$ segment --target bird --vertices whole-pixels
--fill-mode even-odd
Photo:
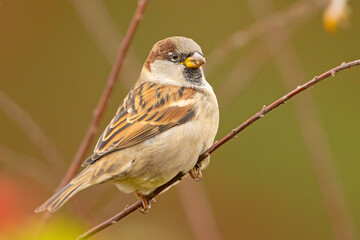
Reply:
[[[210,155],[199,165],[197,163],[198,157],[212,145],[219,125],[219,110],[216,96],[210,84],[206,81],[202,67],[206,60],[199,45],[192,39],[179,36],[165,38],[155,43],[146,60],[137,81],[118,108],[114,116],[98,140],[92,155],[85,160],[81,166],[87,167],[71,180],[68,184],[35,210],[36,213],[45,211],[54,212],[78,192],[91,186],[103,183],[112,183],[121,191],[127,193],[134,193],[141,202],[140,212],[146,213],[150,208],[152,202],[146,196],[150,194],[158,187],[164,184],[180,173],[189,174],[194,180],[200,180],[202,176],[201,172],[210,162]]]

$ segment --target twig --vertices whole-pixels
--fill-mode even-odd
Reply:
[[[325,72],[319,76],[314,77],[313,79],[291,91],[285,95],[274,102],[267,106],[264,105],[262,109],[240,125],[234,129],[226,135],[221,139],[213,144],[209,149],[199,156],[197,164],[199,164],[212,153],[221,146],[233,138],[239,133],[246,128],[269,112],[276,108],[290,99],[296,95],[309,88],[330,76],[334,76],[339,71],[360,65],[360,59],[354,61],[342,64],[332,69]],[[141,206],[141,202],[138,201],[130,206],[126,206],[125,209],[116,215],[91,229],[87,232],[78,237],[78,239],[87,239],[95,234],[100,231],[114,224],[134,211]],[[175,177],[165,184],[161,186],[148,196],[148,199],[152,199],[175,183],[181,180],[185,173],[178,173]]]
[[[113,66],[109,77],[97,106],[93,114],[93,117],[80,146],[70,167],[61,182],[57,189],[57,191],[67,184],[75,175],[78,170],[85,155],[94,137],[101,118],[107,105],[110,96],[118,75],[123,65],[126,54],[134,35],[138,25],[141,20],[147,4],[149,0],[139,0],[138,5],[131,22],[127,32],[121,45],[116,61]]]
[[[52,166],[55,173],[59,173],[59,170],[64,169],[64,161],[57,149],[55,145],[45,133],[39,124],[32,118],[30,114],[25,111],[22,107],[13,101],[13,100],[0,90],[0,109],[12,120],[19,126],[32,142],[39,150],[48,162],[50,166]]]

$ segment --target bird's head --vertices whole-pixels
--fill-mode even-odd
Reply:
[[[206,62],[200,47],[196,42],[191,39],[183,37],[170,37],[155,43],[144,65],[144,71],[148,71],[152,78],[156,81],[165,81],[161,83],[168,83],[173,85],[190,86],[201,86],[204,82],[203,72],[201,66]]]

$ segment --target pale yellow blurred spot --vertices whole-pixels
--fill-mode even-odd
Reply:
[[[349,24],[349,21],[348,21],[350,13],[350,8],[347,3],[347,0],[332,0],[326,9],[325,9],[323,17],[323,22],[325,29],[328,33],[335,33],[338,29],[339,27],[343,27]]]

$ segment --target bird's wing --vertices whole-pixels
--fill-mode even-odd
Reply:
[[[146,140],[175,126],[185,123],[194,117],[195,113],[194,109],[195,101],[193,97],[195,90],[190,88],[171,86],[166,86],[159,84],[148,82],[140,82],[135,85],[121,104],[114,117],[99,139],[93,153],[82,165],[86,165],[94,162],[106,154],[118,150],[130,147]]]

